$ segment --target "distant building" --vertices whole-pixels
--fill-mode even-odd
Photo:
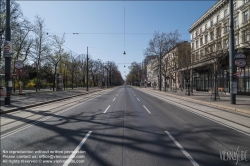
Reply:
[[[226,92],[230,92],[229,79],[229,61],[228,57],[229,39],[229,0],[219,0],[207,11],[196,21],[192,24],[189,30],[191,37],[191,51],[193,75],[192,85],[194,89],[202,91],[207,91],[211,90],[214,85],[214,74],[213,63],[214,63],[213,58],[216,56],[222,56],[218,59],[221,61],[219,67],[220,69],[218,75],[218,88]],[[250,9],[250,0],[242,0],[240,1],[236,0],[233,5],[234,13],[234,36],[235,54],[238,48],[242,48],[247,56],[247,65],[236,78],[238,85],[238,90],[237,94],[250,94],[250,48],[250,23],[249,19]]]
[[[158,62],[157,58],[153,58],[155,59],[152,59],[148,62],[147,67],[147,76],[148,86],[155,86],[153,85],[157,86],[158,84]]]
[[[148,80],[147,73],[147,66],[150,61],[151,60],[155,58],[155,56],[151,55],[153,56],[146,56],[142,62],[142,79],[143,81],[147,81]]]

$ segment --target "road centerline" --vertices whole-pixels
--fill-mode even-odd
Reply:
[[[87,134],[76,148],[72,153],[70,156],[63,165],[64,166],[68,166],[72,160],[78,152],[82,146],[85,142],[92,132],[93,131],[89,131]]]
[[[198,164],[186,150],[179,144],[171,134],[167,131],[165,131],[172,140],[183,153],[190,161],[194,166],[200,166]]]
[[[113,100],[114,101],[116,98],[113,99]]]
[[[143,106],[150,115],[152,113],[147,109],[145,105],[143,105]]]
[[[104,112],[105,113],[106,113],[110,106],[111,105],[109,105]]]
[[[139,101],[140,101],[138,98],[136,99]]]

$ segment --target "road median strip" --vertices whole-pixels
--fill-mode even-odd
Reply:
[[[103,91],[101,90],[97,89],[99,90],[91,91],[75,95],[70,96],[57,99],[47,101],[34,103],[34,104],[27,105],[13,108],[5,110],[0,112],[0,115],[13,112],[16,111],[29,108],[42,105],[51,103],[56,102],[58,101],[67,99],[75,97],[84,95],[100,91]]]

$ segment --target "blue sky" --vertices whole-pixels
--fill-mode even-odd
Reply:
[[[17,1],[20,5],[24,16],[33,23],[36,14],[45,19],[46,28],[48,29],[48,33],[60,35],[66,32],[65,50],[69,49],[78,54],[86,54],[87,46],[89,47],[89,53],[93,59],[100,59],[104,62],[108,61],[112,61],[116,62],[123,76],[127,74],[129,64],[135,61],[140,62],[144,59],[143,51],[147,48],[148,42],[153,36],[154,31],[165,32],[169,32],[178,29],[182,40],[190,40],[190,35],[188,31],[189,27],[205,12],[214,4],[216,3],[216,0],[212,1],[199,1],[194,1],[111,1]],[[125,43],[124,40],[124,7],[125,9]],[[123,56],[124,48],[127,54]],[[77,35],[73,35],[73,33],[80,33]]]

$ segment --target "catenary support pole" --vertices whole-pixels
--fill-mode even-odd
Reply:
[[[235,71],[234,56],[234,30],[233,13],[233,0],[229,0],[230,19],[230,24],[229,41],[229,65],[230,81],[230,100],[231,104],[236,104],[236,96],[237,95],[233,94],[233,89],[234,75]]]
[[[86,69],[87,67],[86,71],[87,69],[86,73],[87,72],[86,76],[87,74],[86,82],[87,80],[86,86],[87,84],[87,88],[86,91],[90,90],[88,88],[88,70],[89,72],[88,67],[88,46],[87,48],[87,62]]]
[[[11,55],[7,56],[5,56],[5,83],[7,92],[7,96],[5,98],[5,105],[10,105],[10,100],[11,92],[12,90],[10,85],[11,77],[12,77],[11,74]],[[7,41],[11,41],[11,37],[10,20],[10,0],[6,0],[6,23],[5,40]]]

